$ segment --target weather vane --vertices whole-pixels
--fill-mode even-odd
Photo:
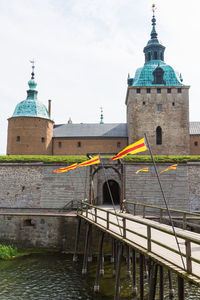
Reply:
[[[103,121],[103,107],[102,106],[100,107],[101,113],[100,120],[100,124],[101,124],[105,123]]]
[[[31,79],[34,79],[34,73],[35,65],[35,61],[33,58],[32,60],[30,60],[31,65],[32,63],[32,70],[31,77],[32,75]]]

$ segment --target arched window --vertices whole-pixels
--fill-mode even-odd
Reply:
[[[164,72],[162,68],[158,67],[153,71],[153,73],[154,79],[153,84],[165,84],[165,82],[163,78],[164,76]]]
[[[156,143],[157,145],[161,145],[162,143],[162,129],[159,125],[156,129]]]
[[[158,58],[157,52],[155,50],[154,55],[154,59],[157,60]]]

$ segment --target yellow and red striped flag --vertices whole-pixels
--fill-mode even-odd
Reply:
[[[148,150],[148,149],[145,144],[144,138],[140,140],[132,144],[131,144],[124,149],[115,156],[108,161],[116,160],[122,158],[127,155],[130,154],[134,154]]]
[[[99,156],[96,156],[87,161],[81,163],[76,167],[81,167],[88,166],[100,163],[100,161]]]
[[[160,174],[171,169],[175,169],[174,170],[177,168],[178,164],[175,164],[167,168],[160,172]]]
[[[75,164],[73,164],[67,167],[58,169],[51,172],[54,173],[60,173],[67,172],[71,170],[75,170],[78,166],[76,162]]]
[[[149,168],[145,168],[141,169],[137,171],[132,173],[133,174],[138,174],[140,172],[148,172],[149,170]]]

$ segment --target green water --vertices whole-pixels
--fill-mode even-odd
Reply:
[[[72,262],[72,256],[63,254],[34,254],[29,256],[20,257],[16,259],[7,261],[0,261],[0,300],[23,300],[28,299],[32,300],[49,299],[62,300],[81,299],[85,300],[96,299],[108,300],[113,299],[114,289],[113,267],[109,260],[105,260],[105,273],[100,282],[100,294],[94,294],[93,289],[96,271],[96,261],[89,263],[89,269],[88,274],[84,276],[81,274],[82,264],[82,257],[79,257],[79,261],[75,263]],[[121,286],[121,290],[120,299],[126,300],[133,299],[131,296],[131,281],[125,274],[125,262],[122,267]],[[186,284],[186,300],[196,299],[200,299],[200,290],[193,286]],[[166,280],[166,299],[168,299],[167,290],[168,292],[168,284]],[[147,289],[148,284],[146,280],[145,285]],[[176,279],[174,276],[174,284],[176,284]]]

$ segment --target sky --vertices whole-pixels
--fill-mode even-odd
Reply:
[[[144,62],[143,48],[150,38],[152,11],[151,7],[154,2],[157,6],[156,13],[158,38],[166,48],[165,53],[165,62],[181,73],[185,84],[190,86],[190,121],[200,121],[200,94],[199,81],[200,61],[199,57],[200,41],[200,20],[199,16],[200,6],[200,0],[164,0],[151,1],[147,0],[75,0],[0,0],[0,56],[1,60],[0,79],[0,96],[1,106],[0,129],[0,154],[6,154],[7,132],[7,119],[11,117],[17,104],[26,99],[27,83],[31,76],[31,67],[30,60],[35,59],[35,79],[38,84],[38,100],[48,106],[48,99],[52,99],[52,118],[56,124],[67,123],[70,117],[74,123],[96,123],[100,121],[100,107],[103,106],[104,123],[126,122],[126,112],[125,99],[127,87],[127,78],[128,72],[133,78],[137,68],[143,66]]]

